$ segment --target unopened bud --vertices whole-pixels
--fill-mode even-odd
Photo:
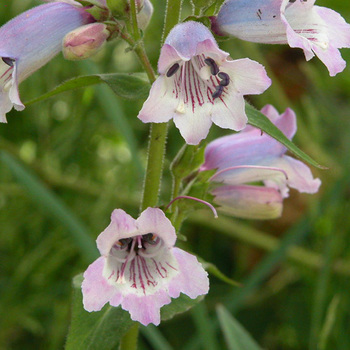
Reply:
[[[145,30],[147,27],[149,23],[153,13],[153,7],[152,3],[148,0],[137,0],[137,6],[139,11],[137,15],[138,25],[140,29]]]
[[[101,49],[103,45],[106,41],[110,34],[108,30],[106,25],[101,23],[93,23],[78,28],[75,30],[67,34],[63,40],[63,54],[66,59],[71,60],[80,60],[85,59],[93,55]]]

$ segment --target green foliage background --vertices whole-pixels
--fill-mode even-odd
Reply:
[[[249,100],[259,108],[268,103],[274,104],[281,113],[289,105],[296,111],[298,118],[298,131],[294,140],[298,146],[322,164],[328,166],[329,170],[312,169],[314,174],[322,180],[321,192],[312,196],[291,192],[290,198],[285,200],[283,216],[275,221],[253,222],[224,218],[215,221],[205,212],[192,215],[183,227],[182,233],[188,237],[185,247],[215,265],[229,277],[242,283],[243,287],[233,287],[211,276],[211,290],[205,301],[187,313],[165,322],[157,329],[151,326],[142,328],[140,349],[226,349],[215,310],[218,303],[225,305],[264,349],[350,349],[349,325],[350,296],[349,292],[350,260],[350,175],[350,65],[333,79],[317,58],[306,64],[301,51],[283,46],[257,45],[233,39],[219,44],[235,58],[248,57],[264,64],[273,82],[272,87],[261,96]],[[98,85],[76,90],[28,107],[22,112],[12,111],[8,116],[8,123],[0,126],[0,349],[62,349],[70,320],[73,276],[83,271],[96,253],[91,243],[108,224],[111,211],[120,207],[137,217],[147,152],[148,127],[135,118],[143,102],[118,99],[107,86]],[[22,101],[28,101],[52,89],[61,82],[74,76],[99,73],[140,71],[140,65],[132,52],[125,52],[127,45],[120,41],[113,41],[92,60],[81,62],[66,62],[60,55],[20,85]],[[155,12],[145,36],[146,49],[155,68],[159,54],[164,1],[153,1]],[[166,204],[170,198],[171,177],[168,170],[170,162],[184,142],[173,125],[169,135],[161,202]],[[0,24],[40,2],[31,0],[0,1]],[[330,7],[339,12],[350,23],[350,9],[346,1],[317,0],[317,4]],[[208,139],[228,133],[213,126]],[[342,55],[350,64],[350,51],[343,49]],[[36,179],[34,183],[28,180],[27,171]]]

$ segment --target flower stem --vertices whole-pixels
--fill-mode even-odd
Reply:
[[[161,183],[162,172],[163,168],[163,162],[165,150],[168,123],[152,123],[150,131],[150,138],[148,152],[148,159],[146,173],[145,177],[143,197],[141,207],[141,211],[149,207],[153,207],[157,205],[159,192]]]
[[[157,205],[161,182],[163,167],[163,163],[166,144],[166,140],[168,127],[168,123],[152,123],[150,131],[150,138],[148,152],[148,157],[146,173],[145,177],[143,197],[141,205],[141,211],[149,207],[153,207]],[[178,23],[180,16],[182,4],[182,0],[168,0],[167,2],[162,42],[163,43],[165,38],[172,28]]]
[[[141,210],[157,205],[159,192],[160,188],[163,168],[163,162],[165,150],[168,125],[167,123],[160,123],[158,124],[152,124],[150,130],[150,136],[147,165],[144,184],[143,196],[141,204]],[[133,39],[127,34],[121,36],[130,44],[134,46],[135,52],[138,56],[148,76],[150,83],[154,82],[156,77],[145,50],[137,25],[135,0],[133,0],[130,9],[134,28]],[[162,42],[173,26],[177,24],[180,16],[182,0],[168,0],[165,16],[165,21],[163,33],[163,38]],[[120,345],[120,350],[136,350],[139,326],[136,322],[135,324],[122,339]]]

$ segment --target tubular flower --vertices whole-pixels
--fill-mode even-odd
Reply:
[[[171,298],[178,298],[181,292],[186,294],[193,299],[208,292],[209,284],[207,274],[194,256],[174,246],[176,239],[175,229],[161,210],[156,208],[147,208],[136,220],[120,209],[114,210],[111,217],[111,224],[97,237],[97,246],[102,256],[90,265],[84,274],[84,280],[82,286],[84,308],[88,311],[99,311],[108,302],[113,306],[120,306],[125,310],[130,311],[131,319],[146,325],[153,322],[157,326],[160,322],[160,308],[171,302]]]
[[[319,179],[314,179],[310,170],[304,163],[286,155],[287,148],[267,134],[262,134],[260,130],[249,125],[245,130],[237,134],[222,137],[208,144],[205,153],[205,162],[200,170],[218,169],[215,175],[211,177],[211,181],[220,185],[212,190],[214,200],[224,212],[234,215],[238,217],[260,219],[272,219],[281,215],[283,198],[289,197],[289,187],[297,189],[299,192],[316,193],[321,183]],[[289,107],[281,116],[272,105],[267,105],[261,111],[290,139],[294,136],[296,129],[296,115]]]
[[[188,144],[197,144],[207,136],[212,122],[221,127],[236,130],[241,130],[246,126],[247,120],[243,96],[247,94],[260,94],[270,86],[271,82],[263,66],[256,62],[248,59],[230,60],[228,53],[220,50],[211,32],[201,23],[189,21],[178,25],[170,32],[162,48],[158,64],[159,76],[152,86],[150,94],[138,116],[144,122],[166,122],[172,118],[176,126]]]
[[[38,6],[21,14],[10,21],[0,28],[0,122],[6,122],[6,113],[10,111],[13,106],[18,110],[23,110],[24,106],[19,98],[18,84],[50,60],[61,50],[62,44],[62,40],[67,33],[87,23],[93,22],[93,18],[81,7],[76,7],[67,3],[59,2],[55,2]]]
[[[289,44],[290,47],[303,49],[307,61],[315,55],[324,63],[332,76],[344,70],[346,63],[342,58],[338,49],[350,47],[350,26],[337,12],[324,7],[314,6],[315,0],[227,0],[221,8],[217,17],[213,19],[213,30],[219,34],[226,35],[232,35],[244,40],[255,42],[277,44]]]

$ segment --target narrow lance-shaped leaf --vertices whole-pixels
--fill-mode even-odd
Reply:
[[[246,330],[242,327],[236,319],[225,309],[223,305],[219,305],[217,308],[217,313],[221,328],[224,334],[225,339],[229,350],[262,350],[259,346]]]
[[[25,103],[27,106],[37,102],[39,102],[64,92],[74,90],[78,88],[82,88],[87,86],[105,83],[110,87],[116,95],[128,99],[143,99],[147,98],[150,87],[150,84],[138,75],[127,74],[123,73],[117,73],[113,74],[98,74],[86,76],[79,76],[66,81],[56,87],[52,90],[36,98]]]
[[[318,168],[323,169],[327,169],[327,168],[319,164],[304,152],[301,150],[280,131],[266,116],[252,106],[246,103],[246,111],[248,118],[248,123],[253,126],[258,128],[269,135],[274,138],[285,146],[294,154],[302,160]]]

